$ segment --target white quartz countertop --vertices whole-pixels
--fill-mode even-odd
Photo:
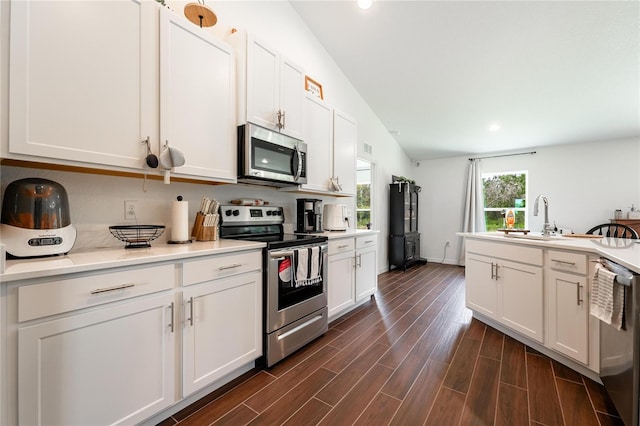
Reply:
[[[459,233],[458,235],[468,238],[473,238],[517,244],[521,244],[533,246],[538,246],[544,248],[572,250],[587,252],[602,256],[627,268],[640,275],[640,240],[636,240],[615,238],[580,238],[560,235],[555,236],[548,240],[542,240],[515,236],[506,236],[501,232],[485,232],[483,233]]]
[[[194,242],[190,244],[155,244],[148,248],[127,249],[123,248],[109,248],[74,252],[73,249],[68,255],[26,259],[17,259],[7,260],[4,273],[0,274],[0,282],[4,282],[60,275],[64,274],[127,266],[132,266],[164,261],[177,261],[195,257],[228,253],[247,250],[262,249],[267,244],[260,242],[221,239],[216,241],[206,242]]]

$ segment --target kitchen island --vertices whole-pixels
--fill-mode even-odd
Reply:
[[[595,270],[596,261],[602,256],[623,266],[636,273],[640,273],[640,245],[634,240],[610,238],[590,238],[583,236],[558,236],[544,237],[538,234],[520,235],[506,235],[500,232],[460,233],[465,239],[465,268],[466,306],[473,311],[474,317],[594,380],[599,381],[600,363],[600,333],[599,320],[589,314],[591,281]]]

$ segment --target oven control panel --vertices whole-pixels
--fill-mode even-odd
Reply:
[[[284,223],[284,215],[282,207],[268,206],[250,206],[228,205],[220,205],[220,217],[222,223],[233,224],[279,224]]]

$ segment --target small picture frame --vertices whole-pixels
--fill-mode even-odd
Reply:
[[[310,92],[317,97],[321,99],[324,99],[322,85],[308,76],[305,76],[305,90]]]

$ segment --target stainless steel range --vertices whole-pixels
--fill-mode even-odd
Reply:
[[[285,234],[283,230],[284,216],[282,207],[222,205],[220,209],[221,218],[220,233],[221,238],[239,239],[266,242],[268,246],[263,250],[264,337],[264,350],[267,367],[271,366],[311,341],[328,331],[327,286],[327,237],[315,235],[303,235]]]

